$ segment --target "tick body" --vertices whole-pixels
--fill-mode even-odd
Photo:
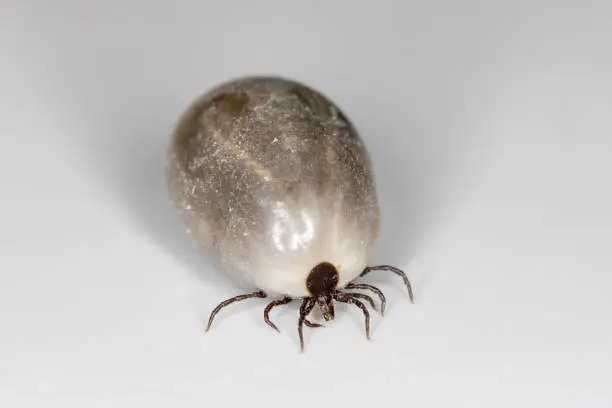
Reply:
[[[366,321],[366,332],[369,338],[369,313],[363,301],[374,304],[371,297],[353,290],[367,290],[379,297],[384,308],[384,295],[377,288],[355,281],[372,270],[385,269],[402,276],[412,299],[411,286],[404,272],[390,266],[368,267],[379,236],[379,208],[373,172],[367,151],[353,124],[335,104],[319,92],[301,83],[278,77],[247,77],[225,83],[204,94],[191,105],[179,120],[171,141],[167,174],[169,192],[179,211],[181,219],[202,246],[214,250],[227,273],[255,287],[257,291],[232,298],[220,304],[211,314],[207,331],[217,311],[231,303],[248,298],[275,297],[264,311],[265,322],[276,328],[269,318],[271,308],[297,300],[302,302],[298,324],[300,341],[303,350],[302,326],[319,327],[308,320],[308,314],[317,306],[327,321],[334,318],[333,301],[353,304],[363,311]]]

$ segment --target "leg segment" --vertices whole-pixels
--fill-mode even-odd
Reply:
[[[304,348],[303,333],[303,325],[308,315],[314,307],[316,303],[315,299],[309,298],[305,298],[302,302],[300,309],[300,314],[298,322],[298,331],[300,342],[300,348],[303,353]]]
[[[290,303],[293,299],[290,297],[284,297],[284,298],[273,301],[268,304],[264,311],[264,320],[267,324],[278,332],[279,332],[279,330],[275,324],[270,321],[269,314],[272,309],[273,308],[277,306],[284,305]]]
[[[365,305],[354,297],[353,298],[353,294],[337,292],[334,295],[334,299],[338,301],[343,303],[352,304],[360,308],[364,314],[365,320],[365,324],[366,334],[368,341],[370,338],[370,316],[368,311]]]
[[[403,279],[405,286],[407,287],[409,296],[412,303],[414,303],[413,293],[412,289],[411,284],[405,272],[395,267],[388,265],[380,265],[378,266],[371,266],[364,269],[360,275],[361,278],[372,271],[380,270],[389,271],[399,276]]]
[[[373,300],[370,296],[361,293],[349,292],[341,292],[343,293],[357,299],[362,299],[369,303],[371,307],[375,310],[377,309]]]
[[[266,293],[260,290],[249,294],[245,294],[233,297],[222,302],[213,310],[209,318],[208,324],[205,331],[209,330],[212,324],[213,320],[219,311],[223,308],[235,302],[236,302],[252,298],[263,298],[268,297]]]
[[[372,285],[359,283],[354,283],[350,282],[352,283],[347,284],[346,289],[354,289],[369,290],[375,293],[379,297],[381,304],[380,310],[382,315],[384,316],[384,312],[386,307],[386,299],[382,291],[376,287]]]
[[[310,322],[306,317],[304,320],[304,324],[308,327],[313,328],[317,328],[324,327],[323,325],[316,323],[314,323]]]

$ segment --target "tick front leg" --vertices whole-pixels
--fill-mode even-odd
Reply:
[[[317,323],[313,323],[311,322],[306,318],[304,319],[304,323],[307,327],[314,328],[318,328],[325,327],[322,325]]]
[[[259,290],[252,293],[240,295],[233,297],[222,302],[212,311],[208,321],[208,324],[205,331],[207,332],[210,328],[215,317],[220,310],[225,307],[233,303],[244,300],[252,298],[263,298],[268,297],[266,293],[260,290]]]
[[[304,298],[300,307],[300,314],[298,322],[298,331],[300,343],[300,349],[302,353],[304,350],[303,329],[303,325],[307,319],[308,314],[312,311],[316,303],[313,299],[309,298]],[[309,326],[311,324],[306,324]]]

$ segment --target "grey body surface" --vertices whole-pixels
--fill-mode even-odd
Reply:
[[[307,276],[316,265],[326,261],[335,266],[339,274],[338,288],[343,287],[360,275],[369,262],[378,241],[379,229],[379,207],[373,171],[367,150],[354,126],[339,108],[326,96],[303,84],[279,77],[256,76],[231,80],[209,91],[193,102],[180,119],[171,140],[167,173],[168,188],[182,220],[200,244],[216,253],[225,271],[267,293],[280,294],[296,298],[311,296],[306,286]]]

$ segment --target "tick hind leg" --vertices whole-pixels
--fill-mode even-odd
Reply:
[[[229,305],[236,302],[246,300],[252,298],[266,298],[267,294],[260,290],[247,294],[239,295],[228,299],[222,302],[212,311],[208,321],[208,326],[207,324],[206,331],[209,330],[215,317],[219,312],[220,310]]]
[[[403,279],[404,283],[407,288],[410,299],[412,303],[414,303],[413,290],[410,282],[405,272],[395,267],[388,265],[380,265],[378,266],[370,266],[365,268],[359,276],[362,277],[373,271],[380,270],[385,271],[389,271],[399,276]]]

